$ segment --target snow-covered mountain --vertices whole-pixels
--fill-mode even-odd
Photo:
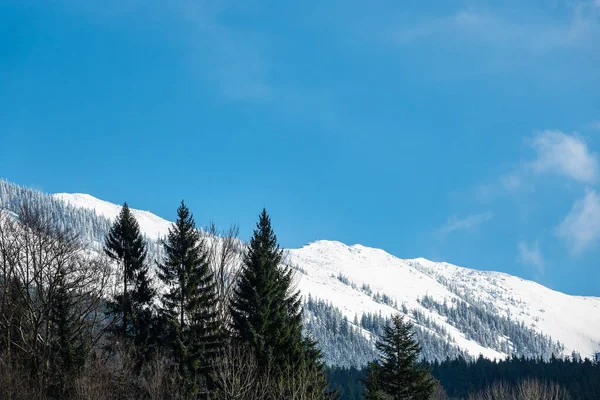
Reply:
[[[296,269],[297,285],[308,302],[306,308],[307,325],[321,344],[329,362],[344,365],[362,364],[373,355],[372,340],[391,313],[404,312],[414,323],[426,357],[438,359],[458,355],[498,358],[513,354],[546,357],[553,353],[568,355],[575,351],[587,358],[600,349],[600,298],[567,295],[547,288],[537,283],[499,272],[480,271],[422,259],[400,259],[382,250],[332,241],[316,241],[298,249],[289,249],[286,263]],[[17,212],[16,206],[28,196],[49,207],[61,209],[60,215],[69,223],[83,219],[77,226],[87,232],[86,225],[94,224],[88,240],[98,240],[106,229],[107,223],[118,215],[121,207],[84,194],[57,194],[48,196],[0,180],[0,207]],[[149,212],[131,209],[150,242],[165,236],[171,223]],[[90,222],[89,213],[96,215],[100,220]]]
[[[63,201],[75,207],[92,210],[99,215],[113,221],[120,212],[122,206],[105,201],[96,198],[88,194],[74,193],[76,194],[58,193],[51,196]],[[144,211],[132,209],[132,212],[139,224],[141,229],[149,239],[156,239],[167,236],[171,222],[155,215],[148,211]]]

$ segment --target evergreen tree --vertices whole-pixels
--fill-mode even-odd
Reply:
[[[51,338],[50,359],[51,370],[49,371],[51,378],[49,385],[49,395],[53,398],[63,398],[68,397],[68,392],[74,376],[83,366],[91,346],[91,341],[85,326],[80,323],[78,314],[74,312],[76,306],[68,288],[65,274],[62,270],[57,277],[55,293],[50,302],[49,325],[49,333]]]
[[[379,363],[375,362],[370,362],[367,366],[365,379],[360,379],[364,386],[364,400],[384,400],[385,396],[382,392],[379,377]]]
[[[217,314],[217,302],[214,279],[210,269],[207,256],[202,244],[200,233],[196,228],[193,217],[183,200],[177,211],[178,218],[164,243],[166,258],[163,264],[159,265],[159,277],[169,290],[162,297],[161,319],[165,328],[164,338],[166,346],[170,348],[179,368],[179,376],[182,391],[188,398],[198,394],[201,386],[207,383],[213,361],[222,344]]]
[[[299,291],[292,291],[293,269],[282,265],[283,251],[279,246],[267,212],[263,209],[247,250],[237,284],[234,290],[230,311],[232,316],[232,330],[237,339],[252,349],[260,367],[264,370],[269,370],[273,374],[288,373],[302,369],[313,371],[315,377],[310,386],[305,388],[308,393],[326,398],[335,398],[337,394],[328,392],[328,384],[321,353],[315,341],[302,335],[302,305]]]
[[[382,338],[376,343],[376,347],[379,351],[381,359],[379,364],[375,367],[371,364],[371,373],[366,382],[367,389],[370,385],[376,388],[379,386],[381,393],[394,400],[424,400],[428,399],[433,389],[433,381],[428,371],[420,367],[416,363],[421,350],[419,345],[413,338],[414,334],[412,324],[404,320],[401,314],[393,315],[390,326],[385,326]],[[374,384],[374,379],[378,379],[378,384]]]
[[[234,291],[232,303],[230,309],[232,316],[232,328],[235,335],[252,349],[262,368],[271,367],[275,370],[283,370],[293,360],[299,360],[305,350],[301,330],[302,326],[301,301],[299,292],[291,292],[292,270],[281,265],[283,253],[277,242],[277,238],[271,227],[271,220],[264,208],[248,246],[237,285]]]
[[[148,356],[149,350],[150,331],[152,326],[152,317],[151,306],[155,291],[151,286],[146,260],[147,254],[146,242],[140,232],[139,225],[125,202],[118,217],[112,226],[105,239],[104,250],[109,257],[118,263],[122,270],[122,292],[112,301],[108,303],[108,312],[114,316],[116,320],[113,334],[125,342],[125,346],[134,345],[138,354]]]
[[[303,359],[300,367],[314,370],[314,379],[310,388],[307,388],[309,393],[317,395],[322,395],[324,399],[335,400],[340,399],[340,393],[338,389],[331,390],[326,368],[325,364],[323,361],[323,353],[318,347],[318,342],[309,337],[305,337],[303,340],[303,344],[304,350],[302,356]]]

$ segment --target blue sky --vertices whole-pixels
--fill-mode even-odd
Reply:
[[[421,256],[478,269],[491,269],[515,274],[568,293],[600,296],[600,166],[600,1],[490,2],[361,2],[352,0],[320,2],[148,1],[0,1],[0,177],[49,192],[84,192],[115,203],[127,202],[173,220],[178,202],[184,197],[199,222],[240,223],[242,238],[248,238],[260,208],[267,206],[282,245],[293,248],[320,238],[378,247],[404,258]]]

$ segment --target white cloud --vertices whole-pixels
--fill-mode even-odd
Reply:
[[[592,183],[596,181],[598,176],[598,162],[595,155],[589,149],[586,143],[580,137],[573,135],[568,135],[559,131],[545,131],[535,136],[532,141],[532,145],[537,154],[536,159],[530,164],[534,171],[538,173],[556,173],[583,183]]]
[[[571,210],[556,230],[557,235],[565,240],[569,246],[572,254],[580,254],[596,243],[600,237],[600,199],[598,195],[595,191],[588,191],[585,197],[574,204]]]
[[[543,273],[545,263],[541,251],[537,242],[531,245],[524,241],[518,242],[519,259],[522,263],[536,267],[538,271]]]
[[[456,231],[465,231],[472,230],[478,227],[482,224],[492,219],[494,215],[490,212],[480,214],[472,214],[462,219],[455,216],[450,217],[446,223],[440,228],[438,230],[439,235],[444,236]]]
[[[562,20],[524,17],[520,18],[514,14],[495,12],[480,8],[466,8],[444,16],[425,19],[412,24],[405,24],[395,31],[395,37],[400,43],[423,39],[440,37],[444,40],[460,40],[483,43],[493,48],[511,51],[525,51],[530,54],[537,55],[551,51],[585,46],[589,46],[589,40],[598,35],[598,26],[596,19],[599,8],[587,2],[576,2]]]

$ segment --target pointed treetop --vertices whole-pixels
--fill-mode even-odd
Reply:
[[[177,210],[177,215],[180,220],[188,220],[193,223],[193,217],[191,214],[189,209],[185,203],[183,199],[180,205]]]

